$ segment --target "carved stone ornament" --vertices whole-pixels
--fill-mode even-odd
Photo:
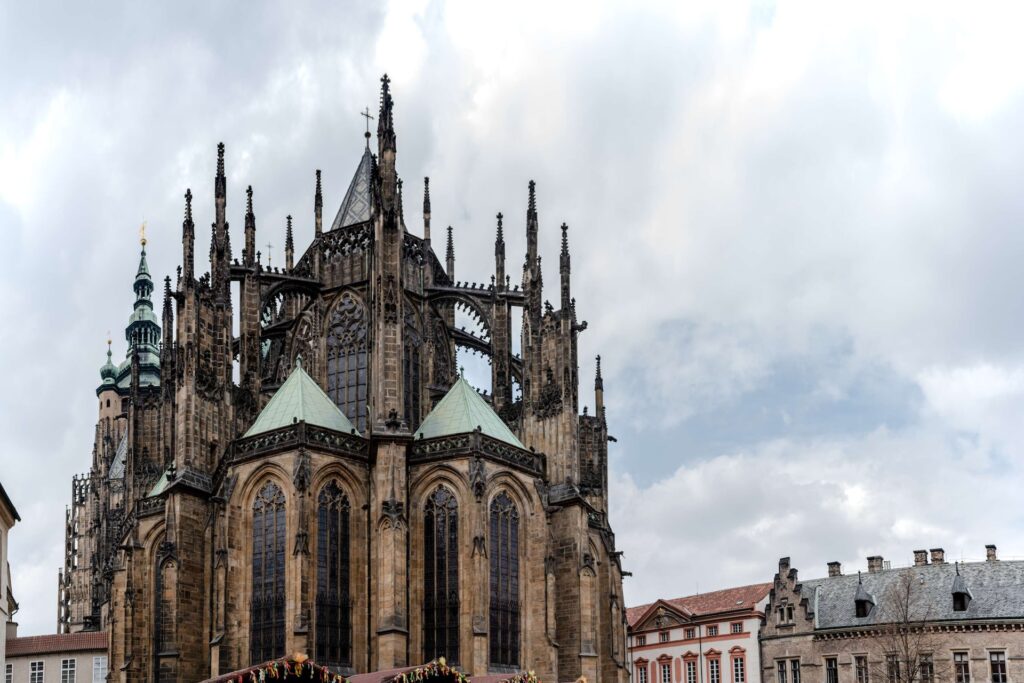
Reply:
[[[481,501],[485,492],[485,465],[483,459],[479,457],[475,457],[469,464],[469,475],[471,486],[477,501]]]
[[[383,501],[382,506],[382,516],[388,520],[392,529],[400,529],[404,523],[404,503],[393,498],[390,498]]]
[[[588,553],[584,553],[582,557],[581,569],[588,569],[591,571],[596,573],[595,564],[595,559],[592,554]]]
[[[214,400],[219,399],[220,387],[214,370],[212,354],[209,349],[204,349],[198,356],[196,364],[196,388],[200,395],[207,399]]]
[[[303,555],[309,555],[308,532],[303,528],[296,533],[295,545],[293,552],[294,556]]]
[[[396,409],[393,408],[389,410],[388,417],[384,424],[389,431],[397,431],[402,424]]]
[[[476,535],[473,539],[473,547],[471,557],[476,557],[478,553],[483,557],[487,558],[486,541],[484,535]]]
[[[546,367],[546,380],[540,391],[535,411],[536,417],[543,418],[551,417],[560,413],[563,407],[562,390],[559,384],[555,379],[551,367]]]
[[[310,456],[304,449],[300,449],[295,461],[293,473],[293,483],[297,491],[302,492],[306,492],[311,480],[311,467]]]
[[[383,318],[386,323],[396,324],[398,319],[397,304],[397,290],[395,275],[388,274],[384,280],[382,294]]]

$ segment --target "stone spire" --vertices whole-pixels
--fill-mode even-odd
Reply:
[[[601,355],[596,355],[596,368],[594,388],[595,388],[595,413],[597,417],[603,419],[604,415],[604,408],[603,393],[604,389],[601,368]]]
[[[449,225],[447,229],[446,263],[446,272],[450,280],[454,281],[454,269],[455,261],[452,226]]]
[[[285,220],[287,220],[285,241],[285,266],[286,270],[291,271],[294,266],[294,244],[292,222],[292,216],[288,215]]]
[[[125,337],[128,344],[127,359],[138,357],[141,386],[159,385],[160,371],[159,361],[160,357],[161,329],[154,311],[151,298],[154,286],[148,267],[146,249],[146,240],[143,229],[140,241],[141,247],[139,263],[133,286],[136,297],[133,310],[125,329]],[[118,377],[120,385],[124,377]]]
[[[431,204],[429,190],[429,177],[424,177],[423,217],[424,225],[424,240],[429,242],[430,238]]]
[[[563,315],[570,315],[571,302],[570,283],[570,258],[567,234],[568,226],[564,222],[561,226],[562,235],[561,240],[560,267],[561,301],[561,308]]]
[[[385,73],[381,80],[380,108],[378,118],[378,149],[381,201],[386,214],[394,211],[397,191],[397,175],[395,161],[397,147],[393,119],[393,102],[389,87],[390,79]]]
[[[504,291],[506,287],[505,262],[505,243],[503,237],[503,214],[499,212],[496,216],[497,221],[495,245],[495,286],[497,291]]]
[[[190,189],[187,189],[184,196],[185,200],[185,213],[183,223],[183,278],[186,285],[192,282],[194,278],[194,258],[195,236],[195,228],[192,215],[192,194]]]
[[[314,201],[315,231],[315,236],[318,237],[322,234],[322,214],[323,202],[321,184],[321,169],[316,169],[316,181]]]
[[[253,207],[253,191],[251,185],[247,187],[247,206],[245,218],[245,242],[243,254],[243,265],[251,267],[255,264],[255,244],[256,240],[255,231],[255,219]]]

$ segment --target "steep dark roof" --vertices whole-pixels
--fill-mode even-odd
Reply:
[[[16,521],[21,521],[20,516],[1,483],[0,484],[0,499],[10,510]]]
[[[762,583],[710,592],[701,594],[665,600],[662,602],[685,613],[699,616],[745,609],[754,609],[757,603],[766,597],[772,586],[770,583]],[[655,603],[626,608],[627,624],[632,628],[636,626],[645,614]]]
[[[368,146],[366,147],[336,216],[331,226],[331,231],[369,220],[371,200],[370,189],[373,160]]]
[[[955,564],[931,564],[864,574],[861,578],[864,590],[875,599],[875,608],[864,618],[856,618],[855,601],[859,586],[857,574],[802,581],[802,594],[809,599],[808,607],[814,614],[816,629],[844,628],[900,621],[894,611],[893,602],[904,584],[904,577],[908,577],[911,594],[911,620],[960,621],[1024,618],[1024,561],[1008,561],[1000,560],[963,564],[959,566],[962,586],[970,586],[971,600],[966,611],[954,611],[952,596],[957,577]]]
[[[12,638],[6,639],[6,656],[8,657],[92,650],[106,650],[108,645],[107,632],[79,632],[66,634],[53,634]]]

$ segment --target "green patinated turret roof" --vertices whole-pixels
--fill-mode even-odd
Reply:
[[[482,433],[522,449],[526,448],[503,421],[469,383],[461,376],[448,392],[428,415],[420,426],[416,436],[423,438],[431,438],[474,431],[479,426]]]
[[[302,368],[301,361],[297,361],[295,368],[261,412],[254,423],[244,435],[246,437],[278,429],[300,421],[346,433],[356,432],[351,422],[311,377]]]

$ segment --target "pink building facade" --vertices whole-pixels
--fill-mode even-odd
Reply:
[[[760,683],[760,665],[758,637],[771,584],[766,583],[734,588],[681,598],[663,600],[627,609],[628,631],[627,643],[632,683]]]

